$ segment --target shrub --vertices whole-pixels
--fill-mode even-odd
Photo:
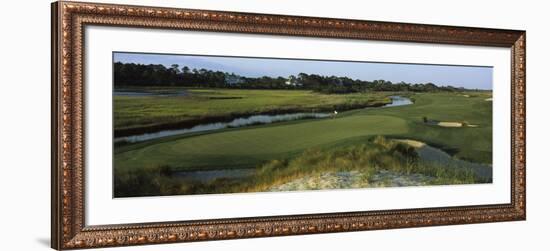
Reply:
[[[422,119],[424,123],[428,123],[428,118],[425,116],[423,116]]]

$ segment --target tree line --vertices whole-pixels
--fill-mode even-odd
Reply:
[[[351,93],[373,91],[399,91],[422,92],[447,92],[470,91],[462,87],[444,86],[438,86],[432,83],[407,83],[403,82],[393,83],[391,81],[379,80],[368,81],[348,78],[349,77],[325,76],[314,74],[299,73],[297,76],[289,76],[289,78],[264,76],[262,77],[244,77],[229,73],[204,69],[191,69],[186,66],[181,67],[177,64],[174,64],[169,67],[159,64],[141,64],[116,62],[114,65],[114,83],[115,87],[135,86],[148,87],[166,87],[170,86],[189,87],[227,88],[248,89],[299,89],[312,90],[324,93]]]

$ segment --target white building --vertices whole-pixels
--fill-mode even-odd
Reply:
[[[244,81],[243,77],[233,74],[226,74],[225,77],[225,83],[228,85],[234,85],[244,83]]]
[[[285,82],[286,85],[297,86],[302,86],[301,82],[300,84],[300,79],[293,75],[290,75]]]

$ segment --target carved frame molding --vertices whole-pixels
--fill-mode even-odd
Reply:
[[[524,220],[526,216],[525,150],[526,116],[525,112],[526,56],[526,39],[524,31],[369,21],[259,14],[135,6],[71,2],[54,2],[52,6],[52,212],[52,249],[66,249],[227,239],[383,229],[490,222]],[[124,224],[120,225],[85,226],[84,181],[84,120],[83,67],[84,29],[86,25],[99,25],[167,29],[305,36],[325,38],[357,39],[506,47],[512,50],[511,70],[512,90],[512,133],[511,203],[507,204],[415,209],[391,210],[300,215],[172,222]]]

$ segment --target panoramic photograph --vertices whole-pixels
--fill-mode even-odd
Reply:
[[[365,189],[416,186],[457,185],[492,183],[492,108],[493,68],[486,66],[441,65],[375,62],[164,54],[125,52],[113,52],[113,194],[114,198],[149,196],[184,195],[348,189]]]

